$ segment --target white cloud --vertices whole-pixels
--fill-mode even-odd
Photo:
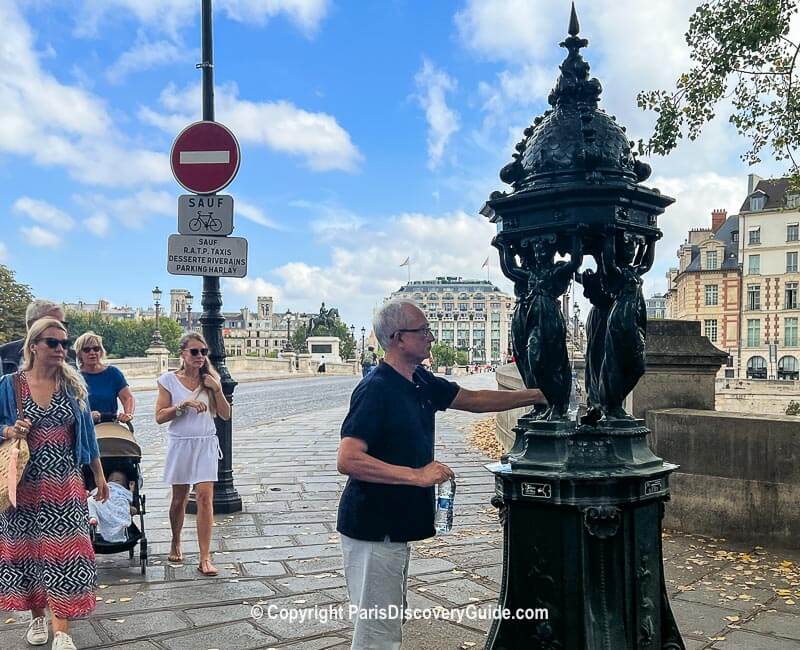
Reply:
[[[116,84],[121,83],[129,74],[142,71],[162,65],[188,60],[193,55],[181,42],[166,40],[159,40],[153,41],[149,40],[144,32],[140,30],[135,43],[130,49],[122,54],[106,71],[106,76],[109,81]]]
[[[446,93],[456,90],[456,82],[443,71],[438,69],[429,60],[424,60],[422,68],[415,77],[418,93],[417,98],[420,106],[425,112],[428,125],[428,167],[433,170],[440,165],[446,147],[451,137],[459,128],[459,115],[446,104]]]
[[[287,101],[255,102],[238,98],[238,88],[235,84],[219,85],[215,92],[215,116],[234,132],[241,143],[265,147],[279,152],[302,157],[309,168],[315,171],[356,171],[363,157],[346,130],[341,127],[333,116],[321,112],[313,113],[299,108]],[[190,85],[180,91],[170,84],[161,94],[160,101],[166,112],[162,113],[144,106],[139,113],[140,119],[169,133],[176,133],[188,123],[200,119],[201,85]],[[187,112],[186,106],[193,108]]]
[[[104,101],[82,88],[64,84],[42,69],[30,28],[13,3],[3,1],[0,5],[0,21],[5,27],[3,46],[0,50],[0,103],[3,107],[3,118],[0,122],[0,152],[29,158],[39,165],[64,167],[72,177],[82,183],[118,186],[139,184],[145,182],[164,182],[170,175],[166,154],[141,149],[131,145],[123,135],[116,131]],[[125,173],[120,175],[120,165],[124,165]]]
[[[150,28],[173,34],[190,23],[199,12],[200,3],[196,0],[86,0],[76,20],[76,33],[85,36],[94,36],[107,16],[119,16],[122,11],[132,13],[138,21]],[[217,0],[214,4],[217,13],[221,12],[233,21],[262,25],[275,16],[283,14],[304,33],[309,36],[314,34],[327,13],[329,4],[328,0]]]
[[[319,241],[326,242],[337,241],[357,231],[366,223],[365,219],[353,212],[340,206],[323,203],[318,203],[302,200],[292,201],[291,206],[304,209],[311,218],[309,225],[312,232]]]
[[[66,213],[60,209],[44,201],[43,201],[24,196],[16,200],[12,207],[13,211],[19,214],[27,216],[33,220],[46,225],[53,229],[65,231],[74,228],[74,220]]]
[[[98,212],[83,221],[84,227],[98,237],[103,237],[108,234],[110,227],[110,221],[107,214],[102,212]]]
[[[560,26],[565,36],[569,12],[568,3],[549,0],[468,0],[464,10],[456,14],[455,20],[461,39],[467,47],[493,60],[503,60],[528,59],[546,54],[554,40],[547,37]],[[563,15],[553,7],[565,7]]]
[[[73,200],[86,211],[92,213],[93,217],[99,214],[107,216],[112,214],[115,221],[130,229],[140,229],[144,227],[151,217],[177,217],[177,201],[175,196],[166,191],[158,191],[150,189],[145,189],[130,195],[110,197],[102,194],[95,193],[74,195]],[[96,225],[101,228],[101,222],[97,220]]]
[[[281,308],[288,307],[295,311],[316,311],[323,300],[328,305],[338,307],[344,320],[357,326],[369,326],[374,308],[382,304],[383,299],[407,282],[407,269],[398,265],[409,255],[412,259],[412,279],[430,278],[441,275],[460,275],[466,278],[486,278],[486,269],[480,266],[489,255],[493,281],[509,291],[510,285],[501,277],[498,267],[496,250],[489,245],[495,229],[485,218],[458,212],[436,216],[416,213],[399,214],[379,221],[364,218],[340,208],[333,208],[333,213],[349,214],[360,222],[345,228],[314,230],[315,243],[329,244],[328,262],[313,264],[297,259],[244,280],[226,282],[226,287],[232,287],[252,305],[258,295],[280,296]],[[251,259],[251,269],[255,271],[255,263]]]
[[[26,240],[33,246],[37,247],[58,248],[61,243],[61,237],[50,231],[45,230],[39,226],[34,226],[30,227],[24,227],[19,230]]]
[[[255,306],[258,296],[272,296],[276,304],[283,301],[283,293],[280,287],[261,278],[252,276],[244,278],[232,278],[223,280],[224,290],[224,295],[227,297],[229,306],[226,305],[226,310],[236,309],[241,306]],[[231,294],[239,297],[241,302],[232,304],[230,298]]]
[[[253,222],[271,229],[282,230],[285,229],[274,220],[266,216],[261,208],[257,206],[237,198],[235,206],[235,213]]]

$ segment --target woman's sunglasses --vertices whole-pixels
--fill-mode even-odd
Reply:
[[[36,342],[44,341],[49,348],[54,349],[61,345],[64,350],[68,350],[72,345],[72,340],[68,338],[66,339],[59,339],[52,337],[44,337],[36,340]]]
[[[190,348],[186,350],[193,356],[199,356],[197,355],[207,356],[209,352],[209,349],[204,347],[205,348]]]
[[[102,349],[98,346],[93,346],[89,347],[86,347],[82,348],[82,352],[85,353],[99,353]]]

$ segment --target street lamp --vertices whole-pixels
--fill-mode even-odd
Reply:
[[[163,347],[164,345],[159,328],[160,301],[162,294],[162,292],[157,285],[152,291],[152,296],[155,309],[155,329],[152,336],[151,347]]]
[[[354,335],[355,330],[355,326],[351,324],[350,328],[351,338],[353,348],[352,355],[354,359],[355,357],[355,347],[356,347]]]
[[[362,358],[365,352],[365,327],[362,326],[361,331],[362,339],[361,344],[362,342],[361,349]]]
[[[293,349],[290,338],[291,336],[291,320],[292,314],[291,310],[287,310],[287,316],[286,314],[287,322],[287,335],[286,344],[284,347],[284,352],[289,352],[293,351]]]
[[[193,297],[191,293],[187,293],[186,298],[185,296],[186,301],[187,321],[187,331],[192,331],[191,314]]]

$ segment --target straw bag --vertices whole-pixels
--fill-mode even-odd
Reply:
[[[22,477],[30,457],[29,447],[26,440],[10,439],[3,442],[0,446],[0,512],[4,512],[11,506],[16,506],[16,488]],[[19,373],[15,373],[12,378],[16,402],[17,419],[23,419],[23,413]]]

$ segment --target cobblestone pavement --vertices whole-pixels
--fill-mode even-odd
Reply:
[[[351,392],[360,380],[361,376],[327,376],[313,375],[297,378],[279,374],[262,381],[252,374],[234,378],[241,380],[234,393],[235,418],[234,426],[237,431],[245,431],[282,418],[347,405]],[[145,445],[162,438],[165,428],[155,424],[153,415],[156,396],[155,380],[137,380],[139,389],[135,394],[137,405],[134,423],[138,439]],[[150,390],[142,390],[146,385]]]
[[[97,612],[72,626],[78,648],[229,650],[280,648],[312,650],[349,648],[349,624],[345,619],[291,621],[267,616],[273,611],[347,605],[335,522],[337,499],[344,482],[334,467],[338,433],[345,406],[295,415],[252,429],[235,428],[235,481],[245,503],[242,514],[218,516],[213,541],[214,561],[221,570],[219,578],[203,578],[198,572],[193,517],[187,517],[184,565],[167,563],[169,533],[167,517],[168,490],[160,482],[164,448],[157,440],[147,446],[144,467],[148,505],[147,527],[153,559],[145,577],[128,565],[127,554],[101,557]],[[800,650],[798,571],[800,554],[769,550],[684,534],[666,533],[665,544],[668,586],[674,609],[689,650],[708,648],[774,650]],[[415,545],[411,567],[409,603],[412,608],[466,608],[472,604],[491,606],[497,600],[501,571],[501,536],[495,512],[488,504],[494,484],[483,465],[488,459],[465,444],[465,433],[479,416],[449,411],[438,418],[437,456],[456,470],[459,484],[453,534]],[[481,648],[489,622],[465,619],[461,622],[414,620],[404,625],[404,649]],[[23,638],[27,613],[1,613],[0,649],[26,648]],[[493,375],[458,378],[466,386],[492,385]],[[258,603],[266,614],[258,621],[252,617],[250,608]]]

